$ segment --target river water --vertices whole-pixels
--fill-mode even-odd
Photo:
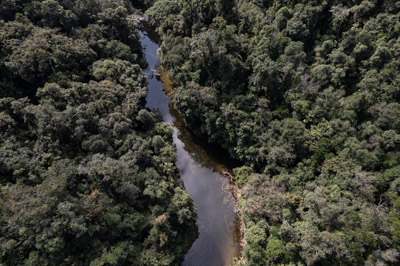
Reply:
[[[229,182],[220,174],[229,162],[228,156],[222,153],[216,148],[205,143],[191,134],[186,128],[182,118],[174,108],[170,98],[166,95],[164,87],[172,86],[164,70],[161,80],[153,76],[152,71],[155,67],[159,67],[159,61],[157,55],[158,45],[152,39],[146,31],[142,31],[140,40],[148,66],[145,72],[148,82],[147,108],[160,110],[164,121],[172,125],[174,130],[173,140],[177,150],[177,166],[187,191],[191,196],[197,208],[199,237],[193,244],[181,265],[186,266],[219,266],[232,265],[233,257],[238,257],[239,247],[238,218],[234,211],[234,200],[229,188]]]

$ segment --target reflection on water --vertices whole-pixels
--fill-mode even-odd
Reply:
[[[232,265],[232,258],[238,255],[239,249],[236,221],[237,217],[234,211],[234,200],[230,192],[227,188],[230,184],[218,173],[226,166],[218,159],[229,158],[222,155],[214,148],[206,145],[187,130],[179,113],[174,109],[170,99],[163,90],[163,83],[153,76],[152,70],[160,64],[157,58],[157,44],[153,42],[145,32],[141,32],[141,41],[145,56],[149,65],[145,71],[148,79],[149,92],[147,98],[147,107],[153,109],[159,109],[163,116],[164,121],[172,125],[174,129],[173,139],[177,149],[178,158],[176,163],[178,167],[186,189],[193,199],[198,211],[198,218],[197,223],[199,231],[199,237],[193,244],[181,265],[186,266],[214,266]],[[161,80],[169,82],[164,75]],[[165,82],[165,87],[169,85]]]

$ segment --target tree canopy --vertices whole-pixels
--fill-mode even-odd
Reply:
[[[129,1],[92,0],[88,1],[6,1],[0,4],[0,150],[0,265],[178,265],[196,237],[196,211],[192,200],[185,190],[175,165],[176,152],[172,142],[172,127],[161,122],[160,115],[147,110],[144,105],[147,88],[146,79],[142,71],[146,64],[143,58],[133,8]]]

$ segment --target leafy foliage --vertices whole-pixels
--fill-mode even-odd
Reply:
[[[44,1],[3,1],[0,7],[0,147],[0,241],[1,248],[0,265],[178,265],[196,236],[196,213],[192,200],[183,188],[175,163],[175,148],[172,144],[172,127],[162,123],[160,116],[145,109],[146,80],[141,67],[145,66],[130,3],[126,1],[63,1],[48,0]]]

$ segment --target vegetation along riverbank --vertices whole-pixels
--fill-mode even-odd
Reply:
[[[224,199],[236,197],[242,222],[243,258],[235,261],[236,265],[400,265],[400,2],[395,0],[78,0],[1,0],[0,8],[0,265],[198,265],[208,259],[210,266],[218,266],[232,258],[237,244],[226,231],[233,217]],[[140,25],[135,8],[142,8],[146,22],[158,35],[157,47],[161,67],[161,78],[170,96],[173,103],[161,112],[147,106],[152,79],[147,76],[146,53],[142,51]],[[226,166],[225,179],[233,195],[220,195],[221,175]],[[208,155],[229,160],[216,170]],[[205,144],[225,149],[224,157],[215,151],[200,151]],[[185,137],[188,141],[201,140],[199,145],[185,145]],[[230,172],[229,161],[238,161]],[[197,180],[189,171],[199,173]]]
[[[132,12],[132,5],[127,1],[50,1],[1,1],[0,6],[0,225],[0,265],[179,265],[196,237],[196,210],[192,200],[184,188],[175,163],[176,149],[172,142],[173,136],[172,127],[162,122],[160,116],[144,107],[148,84],[142,70],[146,65],[139,40],[138,25]]]

